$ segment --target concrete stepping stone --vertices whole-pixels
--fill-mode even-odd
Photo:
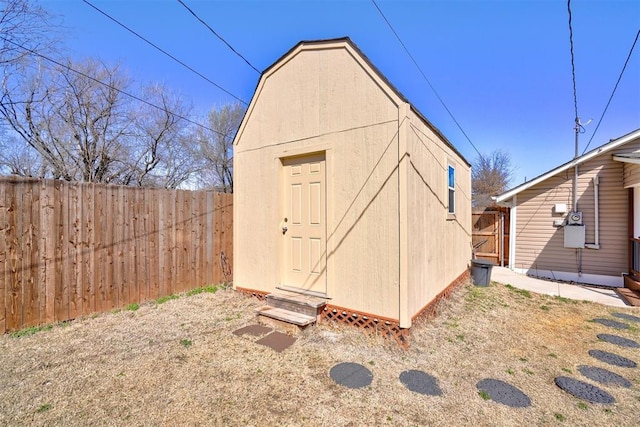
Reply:
[[[364,366],[360,364],[348,362],[344,362],[336,365],[331,368],[329,375],[335,382],[346,387],[355,389],[365,387],[371,384],[373,377],[371,371]]]
[[[607,334],[598,334],[597,337],[601,340],[613,344],[623,347],[636,348],[640,348],[640,344],[636,341],[615,335]]]
[[[517,388],[503,381],[489,378],[490,379],[484,379],[478,382],[477,385],[478,390],[485,392],[494,401],[515,408],[522,408],[530,406],[531,402],[529,397]]]
[[[615,317],[629,321],[640,323],[640,317],[628,314],[626,313],[614,312],[610,314]]]
[[[271,348],[277,352],[282,352],[293,344],[297,339],[297,338],[288,335],[281,332],[275,331],[256,341],[257,345],[258,344],[264,345]]]
[[[623,330],[621,329],[629,329],[629,325],[625,323],[620,322],[610,319],[600,318],[592,319],[594,323],[595,322],[611,328]]]
[[[628,388],[632,386],[631,382],[625,378],[615,373],[602,368],[584,365],[582,365],[577,368],[581,374],[590,379],[606,385],[613,385]]]
[[[608,352],[599,350],[589,350],[588,353],[591,356],[605,363],[621,367],[633,368],[637,367],[637,363],[631,360],[613,353]]]
[[[232,332],[235,335],[240,336],[244,335],[248,335],[256,337],[260,337],[265,335],[273,331],[273,328],[268,327],[260,325],[250,325],[243,327]]]
[[[435,396],[442,396],[442,391],[439,386],[436,378],[424,372],[417,370],[408,370],[401,373],[399,377],[400,380],[405,387],[411,391],[421,394]]]
[[[610,404],[615,403],[615,398],[607,392],[594,385],[568,377],[556,377],[555,382],[558,387],[570,394],[576,397],[593,403]]]

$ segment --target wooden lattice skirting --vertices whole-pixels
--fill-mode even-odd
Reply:
[[[366,332],[387,338],[391,338],[400,346],[405,349],[409,347],[410,335],[410,328],[400,328],[398,319],[387,318],[343,307],[327,304],[318,313],[319,319],[324,322],[335,321],[356,327]],[[470,271],[466,270],[411,318],[413,323],[420,320],[432,318],[437,315],[440,301],[449,297],[456,289],[470,280]],[[236,290],[243,293],[254,297],[262,301],[266,300],[267,292],[237,287]]]
[[[269,292],[262,291],[244,288],[238,287],[234,288],[239,292],[252,297],[256,298],[261,301],[266,301],[266,298]]]
[[[354,326],[366,332],[372,333],[376,335],[394,339],[398,345],[404,348],[408,348],[408,339],[409,329],[404,328],[400,328],[398,320],[373,315],[368,313],[358,312],[342,307],[327,304],[320,314],[320,319],[325,322],[334,321]]]
[[[431,301],[415,314],[412,318],[412,323],[418,320],[434,318],[438,313],[439,303],[441,300],[448,299],[453,292],[459,287],[469,282],[470,278],[470,270],[467,269],[442,291]]]
[[[336,321],[350,325],[371,333],[388,338],[394,339],[397,344],[403,348],[408,349],[410,342],[410,328],[401,328],[397,319],[386,318],[366,313],[354,311],[344,307],[333,306],[328,304],[320,314],[321,321]],[[438,313],[439,302],[447,298],[459,287],[470,281],[470,271],[467,269],[461,274],[432,300],[412,317],[412,323],[421,320],[435,317]]]

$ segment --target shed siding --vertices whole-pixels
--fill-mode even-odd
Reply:
[[[583,212],[583,222],[586,227],[586,243],[594,243],[595,236],[594,177],[599,176],[599,219],[600,249],[582,249],[582,273],[618,277],[627,270],[627,223],[628,201],[627,191],[623,187],[623,163],[613,161],[610,153],[594,158],[579,166],[578,195],[578,210]],[[553,213],[553,208],[556,203],[565,203],[570,210],[572,201],[572,182],[574,169],[572,168],[519,193],[517,199],[516,251],[515,268],[528,270],[535,275],[537,270],[578,273],[578,250],[564,247],[564,231],[562,227],[553,227],[553,221],[564,217]]]
[[[270,292],[281,283],[282,267],[278,261],[282,243],[282,234],[278,228],[282,218],[280,187],[281,158],[319,151],[326,152],[327,226],[327,292],[333,304],[395,319],[399,318],[398,155],[398,106],[401,102],[381,89],[381,81],[348,49],[342,45],[331,47],[324,44],[321,49],[311,47],[293,53],[265,75],[258,88],[236,141],[234,242],[236,254],[234,265],[234,286]],[[245,226],[256,222],[255,228]]]
[[[408,265],[409,313],[413,315],[419,311],[449,284],[466,270],[471,254],[471,187],[470,168],[428,127],[411,111],[407,139],[408,185],[407,192],[410,196],[408,202]],[[449,163],[455,168],[456,181],[455,202],[455,217],[448,218],[448,190],[447,173]]]

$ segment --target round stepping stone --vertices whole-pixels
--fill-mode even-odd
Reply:
[[[556,385],[563,390],[576,397],[594,403],[611,404],[615,403],[615,398],[607,392],[591,384],[568,377],[557,377],[555,380]]]
[[[438,385],[436,378],[421,371],[417,370],[409,370],[401,373],[399,377],[400,381],[405,385],[405,387],[411,391],[426,395],[437,396],[442,396],[442,391]]]
[[[597,337],[601,340],[613,344],[623,347],[636,348],[640,348],[640,344],[636,341],[615,335],[607,334],[598,334]]]
[[[629,325],[625,323],[619,322],[611,319],[597,318],[592,321],[615,329],[629,329]]]
[[[601,368],[590,366],[582,365],[578,367],[579,372],[586,377],[594,381],[596,381],[606,385],[614,385],[629,388],[633,385],[631,382],[625,378],[613,372]]]
[[[629,321],[637,322],[640,323],[640,317],[639,317],[625,313],[615,312],[610,314],[612,315],[612,316]]]
[[[477,385],[478,390],[482,391],[488,394],[493,401],[515,408],[521,408],[530,406],[531,402],[529,397],[517,388],[503,381],[489,378],[490,379],[484,379],[478,382]]]
[[[355,363],[346,362],[335,365],[330,371],[330,377],[337,383],[349,388],[360,388],[365,387],[371,384],[373,376],[371,372],[365,366]]]
[[[589,350],[588,353],[591,356],[605,363],[621,367],[633,368],[637,367],[637,363],[631,360],[613,353],[603,351],[599,350]]]

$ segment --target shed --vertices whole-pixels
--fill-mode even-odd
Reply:
[[[385,79],[349,38],[300,42],[263,72],[234,142],[234,288],[261,296],[282,289],[327,299],[324,316],[357,319],[361,323],[376,321],[402,329],[410,328],[413,320],[450,286],[468,277],[468,264],[471,254],[471,188],[470,165],[449,141]]]
[[[632,278],[640,277],[640,128],[592,150],[496,197],[498,203],[510,206],[510,236],[509,267],[518,272],[539,277],[614,287],[621,287]]]

